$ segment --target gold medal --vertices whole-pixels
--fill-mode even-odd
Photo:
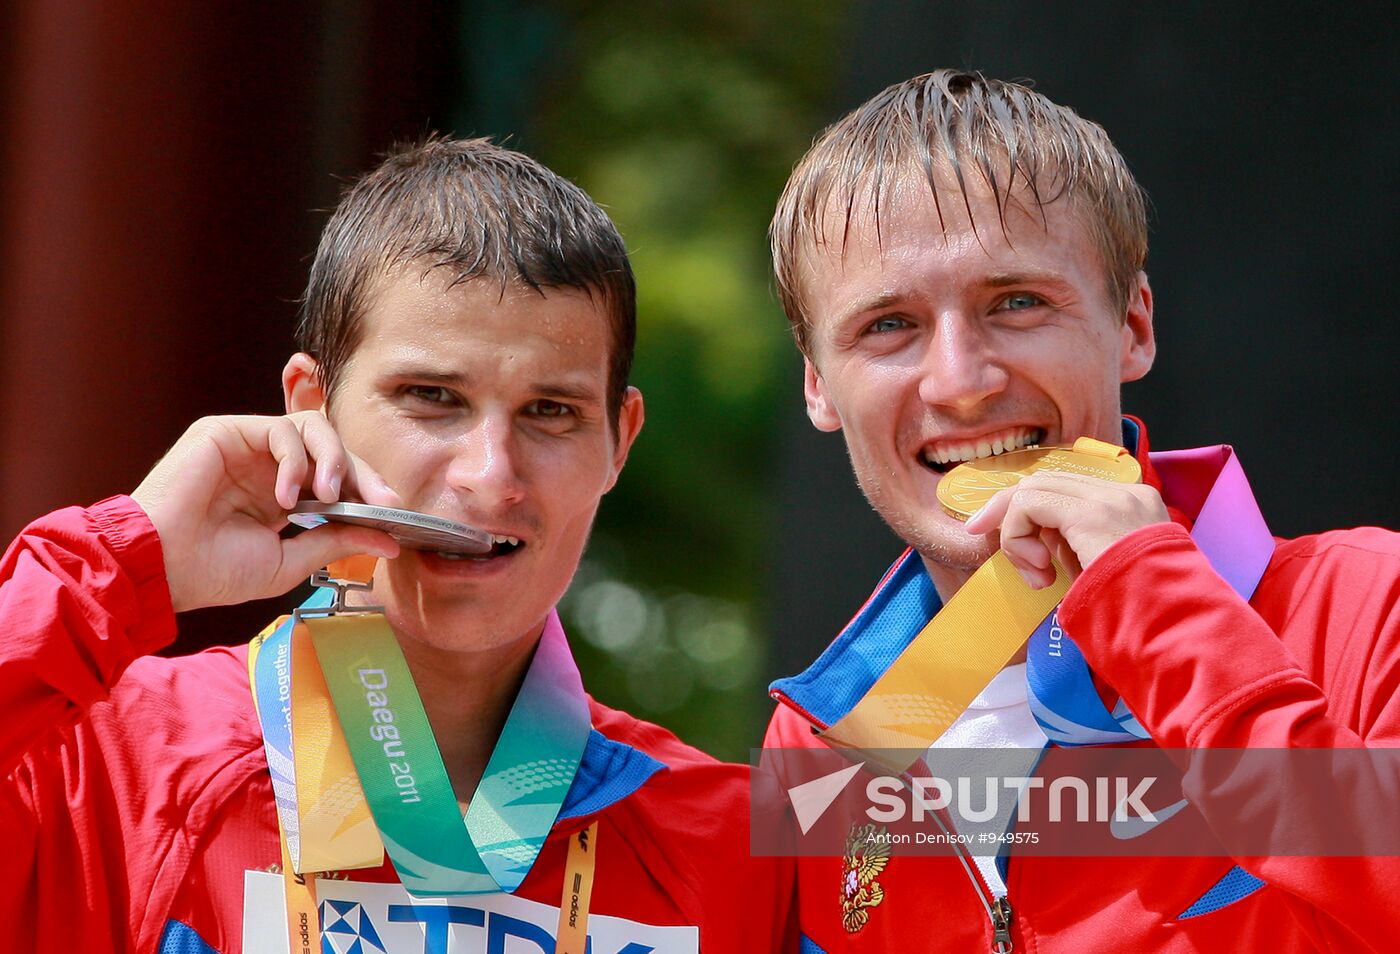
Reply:
[[[1090,438],[1080,438],[1071,446],[1034,447],[963,463],[944,476],[937,486],[937,498],[947,513],[965,521],[985,505],[995,493],[1018,483],[1029,474],[1044,470],[1072,473],[1123,483],[1135,483],[1141,480],[1141,464],[1123,447]]]

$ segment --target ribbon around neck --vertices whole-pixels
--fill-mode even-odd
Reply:
[[[406,889],[417,895],[474,894],[516,890],[527,874],[553,826],[578,767],[591,729],[586,698],[557,616],[551,613],[525,678],[464,819],[396,637],[382,616],[370,614],[305,619],[372,812],[384,843]]]
[[[998,551],[965,582],[956,594],[933,617],[846,715],[819,734],[833,746],[860,750],[861,757],[898,774],[906,771],[926,748],[950,727],[976,696],[1025,642],[1028,634],[1052,611],[1069,587],[1068,576],[1058,565],[1055,583],[1042,590],[1031,590],[1004,554]]]
[[[291,645],[292,617],[281,617],[255,637],[250,647],[250,679],[255,707],[262,731],[265,755],[269,766],[279,824],[294,870],[300,870],[300,843],[294,761],[292,748]],[[320,609],[331,605],[331,589],[316,589],[302,606],[306,609]]]
[[[398,641],[382,614],[355,614],[287,620],[261,642],[254,668],[254,690],[284,835],[301,855],[307,832],[298,831],[295,808],[297,800],[294,752],[300,728],[293,722],[291,644],[293,626],[308,631],[338,718],[317,726],[318,733],[341,728],[375,824],[405,888],[415,895],[456,895],[515,891],[528,873],[553,826],[578,769],[591,729],[587,698],[557,615],[551,612],[523,683],[464,819]],[[306,606],[329,606],[329,591],[318,590]]]

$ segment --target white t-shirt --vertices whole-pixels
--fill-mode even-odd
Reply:
[[[1026,681],[1026,663],[1005,666],[990,682],[959,717],[930,748],[930,752],[940,749],[994,750],[1017,749],[1025,752],[1025,758],[1009,760],[1006,752],[988,753],[988,775],[1011,776],[1028,774],[1048,740],[1030,711]],[[994,896],[1005,896],[1006,888],[993,856],[974,854],[973,859]],[[1007,832],[1016,806],[1015,793],[1001,788],[997,816],[985,826],[997,832]],[[976,765],[968,764],[965,775],[977,775]],[[977,805],[985,805],[978,792],[972,798]]]

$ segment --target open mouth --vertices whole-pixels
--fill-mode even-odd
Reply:
[[[524,548],[526,544],[516,537],[496,534],[491,534],[491,548],[487,553],[478,554],[444,551],[432,551],[435,556],[448,560],[483,562],[512,554]]]
[[[925,446],[919,454],[921,462],[936,473],[943,474],[965,461],[995,456],[1038,445],[1045,439],[1046,433],[1042,428],[1018,427],[980,437],[975,441],[962,442],[954,441],[937,441]]]

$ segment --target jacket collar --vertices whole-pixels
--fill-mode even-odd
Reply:
[[[633,794],[654,775],[667,769],[666,765],[631,745],[609,738],[594,728],[587,740],[577,773],[561,808],[558,820],[565,821],[599,813]]]

